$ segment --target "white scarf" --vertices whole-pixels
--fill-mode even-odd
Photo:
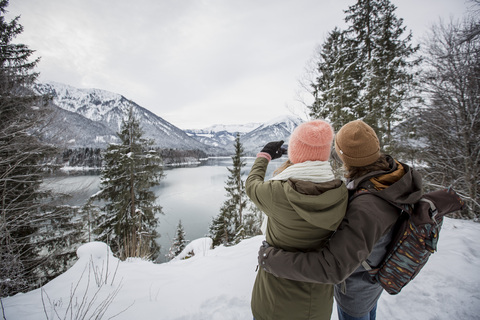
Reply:
[[[294,164],[288,167],[284,170],[269,180],[278,180],[285,181],[291,178],[315,183],[319,183],[331,181],[335,179],[332,168],[329,161],[307,161],[300,163]]]
[[[307,161],[305,162],[291,165],[281,172],[268,180],[285,181],[291,178],[315,183],[319,183],[331,181],[335,179],[331,166],[329,161]],[[264,213],[263,215],[263,221],[261,227],[261,231],[265,236],[267,227],[268,217]]]

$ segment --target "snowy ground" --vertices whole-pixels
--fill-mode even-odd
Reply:
[[[237,246],[204,251],[208,243],[204,238],[193,242],[190,248],[197,252],[196,256],[187,260],[178,260],[163,264],[156,264],[139,260],[120,262],[107,252],[107,247],[101,243],[90,243],[78,248],[78,261],[72,268],[40,289],[2,299],[6,320],[61,319],[89,319],[92,314],[101,315],[105,320],[117,315],[114,319],[211,320],[252,319],[250,308],[250,295],[255,277],[257,250],[263,240],[260,236],[240,242]],[[440,235],[439,251],[435,253],[420,274],[397,296],[383,294],[379,303],[377,316],[378,320],[387,319],[466,320],[480,319],[480,223],[447,219]],[[338,319],[335,312],[331,319]]]

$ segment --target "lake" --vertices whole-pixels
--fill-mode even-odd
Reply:
[[[218,214],[222,205],[226,198],[225,183],[229,174],[227,167],[232,167],[232,161],[230,157],[225,158],[210,158],[197,165],[193,165],[178,167],[168,167],[164,169],[165,176],[158,187],[154,188],[158,203],[162,206],[164,215],[159,215],[159,225],[157,230],[161,237],[157,240],[161,247],[160,262],[165,261],[165,256],[170,246],[180,219],[184,228],[187,240],[193,240],[204,236],[208,233],[209,225],[213,217]],[[83,176],[64,176],[45,179],[45,185],[54,190],[71,193],[72,197],[69,201],[70,205],[82,206],[90,196],[98,192],[101,178],[97,175],[85,175]],[[266,177],[270,177],[273,171],[281,165],[287,158],[273,160],[269,165]],[[245,158],[246,164],[242,171],[242,177],[245,181],[255,158]]]

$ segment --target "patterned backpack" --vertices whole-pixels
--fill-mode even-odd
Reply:
[[[404,286],[414,279],[429,259],[430,255],[436,251],[440,231],[443,221],[445,215],[462,209],[464,203],[453,189],[449,188],[424,194],[419,201],[412,206],[404,206],[393,204],[402,210],[399,218],[395,226],[395,230],[386,255],[378,267],[371,267],[365,260],[362,264],[372,277],[376,281],[390,294],[398,294]],[[359,194],[371,193],[367,191]]]

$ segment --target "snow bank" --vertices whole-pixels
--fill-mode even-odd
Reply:
[[[208,250],[212,249],[213,241],[211,238],[207,237],[203,238],[202,238],[194,240],[188,244],[180,254],[176,256],[173,260],[179,260],[183,259],[187,257],[198,256],[206,256]]]
[[[79,259],[79,261],[92,258],[96,260],[106,259],[108,255],[113,257],[112,253],[110,249],[105,243],[101,242],[90,242],[79,247],[76,252],[77,256]]]
[[[72,268],[40,289],[2,299],[6,319],[38,320],[43,319],[59,319],[54,316],[56,311],[63,319],[72,319],[68,306],[72,300],[79,304],[84,300],[92,304],[91,312],[107,300],[107,307],[103,314],[103,320],[118,315],[113,319],[222,320],[251,319],[250,304],[251,291],[256,275],[257,251],[264,237],[260,236],[243,241],[234,247],[218,247],[212,250],[205,249],[209,244],[207,238],[191,242],[190,248],[199,253],[187,260],[175,260],[160,265],[137,259],[120,262],[112,256],[107,246],[101,243],[91,243],[81,246],[78,251],[79,260]],[[480,297],[478,289],[480,285],[480,243],[478,239],[480,224],[469,221],[446,219],[440,237],[438,252],[433,255],[422,271],[400,294],[393,296],[384,293],[379,302],[377,319],[409,319],[448,320],[455,319],[470,320],[477,319],[480,312]],[[338,319],[335,311],[331,319]]]

